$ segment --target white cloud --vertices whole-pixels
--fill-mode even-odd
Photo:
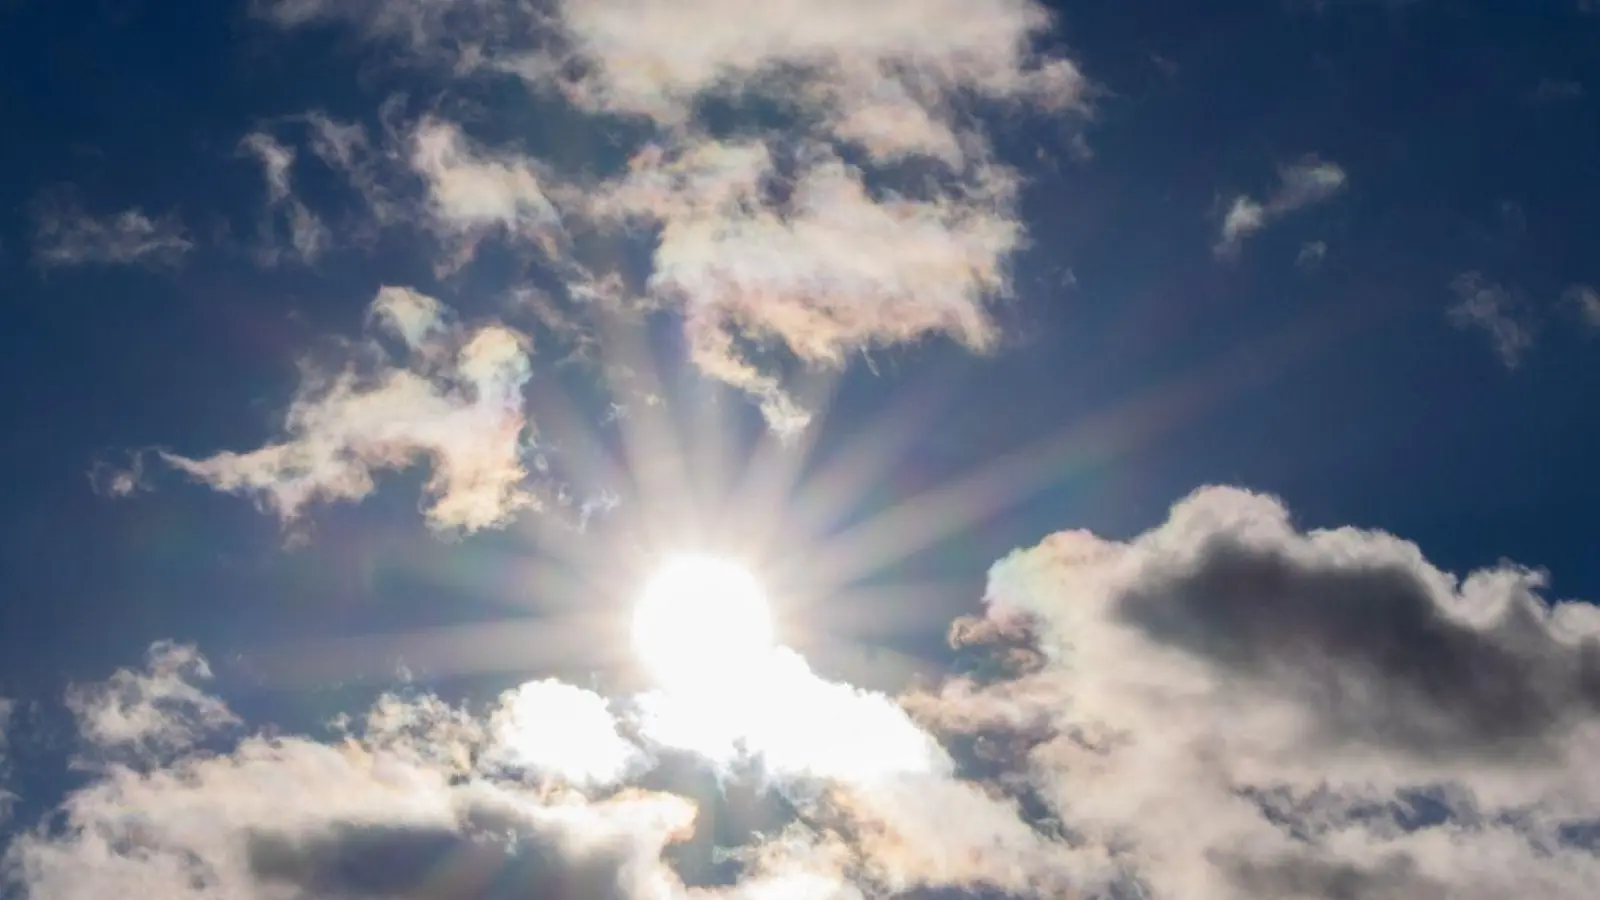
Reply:
[[[425,119],[414,133],[410,162],[427,183],[434,220],[469,241],[449,263],[459,263],[484,227],[504,228],[558,262],[566,252],[562,216],[652,231],[657,238],[650,300],[682,311],[694,360],[704,372],[753,394],[776,429],[793,432],[807,417],[755,350],[781,347],[810,365],[835,366],[867,347],[945,335],[979,351],[994,343],[990,304],[1010,291],[1008,260],[1024,243],[1015,172],[998,160],[976,112],[982,107],[1082,112],[1086,81],[1068,60],[1035,51],[1054,23],[1045,6],[1031,0],[903,0],[866,4],[834,0],[756,4],[719,0],[667,3],[565,0],[543,13],[517,2],[377,0],[282,0],[257,4],[257,14],[284,27],[341,21],[421,62],[448,64],[454,74],[510,70],[539,90],[558,90],[579,108],[655,126],[624,175],[597,184],[561,177],[519,154],[476,147],[449,123]],[[753,97],[786,121],[775,127],[711,136],[696,119],[697,104],[710,96]],[[586,268],[564,264],[561,272],[585,294],[597,289]]]
[[[1600,617],[1589,606],[1551,606],[1540,595],[1543,575],[1505,564],[1459,580],[1429,564],[1415,546],[1384,533],[1347,528],[1302,533],[1273,498],[1234,489],[1203,489],[1174,507],[1166,523],[1125,543],[1064,531],[995,565],[989,579],[986,626],[959,629],[958,637],[985,643],[1026,633],[1036,652],[1016,660],[1001,642],[987,678],[959,679],[913,705],[945,729],[985,740],[1008,773],[1037,795],[1081,848],[1097,846],[1150,896],[1226,900],[1242,896],[1500,897],[1538,883],[1543,896],[1577,899],[1600,887],[1600,859],[1561,831],[1600,817],[1600,781],[1585,763],[1600,746]]]
[[[1592,328],[1600,329],[1600,290],[1586,284],[1575,284],[1563,292],[1562,300],[1582,322]]]
[[[1323,202],[1335,195],[1344,187],[1347,177],[1343,169],[1334,163],[1323,161],[1314,156],[1308,156],[1297,162],[1279,169],[1279,185],[1264,203],[1245,195],[1235,196],[1224,218],[1220,237],[1213,249],[1218,256],[1229,257],[1237,254],[1245,240],[1277,220],[1300,209]]]
[[[376,329],[393,334],[405,347],[405,360],[394,362],[372,343],[368,348],[379,360],[372,366],[351,365],[333,374],[309,367],[286,414],[284,439],[244,453],[226,452],[199,459],[163,452],[164,461],[219,490],[256,496],[287,524],[295,523],[307,505],[318,501],[359,500],[374,490],[376,473],[426,462],[430,469],[423,509],[431,527],[469,531],[505,523],[516,511],[535,503],[520,456],[531,424],[523,411],[523,389],[530,376],[528,341],[523,335],[495,322],[471,328],[455,322],[438,301],[407,288],[384,287],[372,303],[368,319]]]
[[[991,569],[983,616],[957,623],[951,638],[978,665],[902,699],[912,718],[884,697],[817,678],[796,655],[775,658],[783,671],[740,680],[681,715],[677,734],[736,734],[746,753],[736,764],[703,741],[674,740],[655,693],[612,703],[589,691],[547,679],[509,691],[480,716],[432,697],[387,695],[330,739],[226,733],[188,750],[223,704],[191,687],[204,664],[193,652],[158,644],[148,674],[122,674],[83,695],[152,697],[157,713],[79,716],[87,745],[157,744],[163,753],[94,769],[55,812],[13,842],[0,873],[30,897],[126,897],[485,896],[489,883],[510,891],[654,900],[903,896],[957,889],[1016,896],[1243,898],[1256,896],[1500,898],[1533,888],[1556,900],[1591,898],[1600,886],[1600,860],[1583,834],[1600,816],[1600,778],[1587,763],[1600,746],[1600,611],[1547,603],[1543,575],[1505,563],[1459,579],[1431,565],[1416,546],[1380,531],[1297,529],[1278,500],[1238,489],[1206,488],[1177,504],[1163,524],[1124,543],[1066,531],[1006,558]],[[768,797],[794,811],[727,849],[735,869],[723,886],[685,889],[667,845],[689,837],[721,843],[720,810],[636,785],[664,783],[658,765],[668,752],[706,753],[737,810]]]
[[[421,121],[410,136],[410,166],[427,184],[427,203],[434,224],[443,233],[461,242],[459,252],[470,253],[477,238],[492,228],[539,246],[547,259],[561,259],[565,240],[559,214],[544,192],[536,164],[518,155],[500,156],[472,145],[456,125],[430,118]]]
[[[142,759],[186,750],[211,732],[239,721],[222,702],[202,691],[195,683],[212,677],[207,662],[193,647],[158,641],[147,652],[144,671],[119,670],[106,683],[69,688],[65,702],[77,721],[80,735],[91,754]]]
[[[294,194],[291,177],[296,153],[267,133],[254,132],[242,139],[240,145],[242,151],[256,158],[261,165],[267,186],[269,214],[280,215],[288,231],[289,245],[293,258],[304,264],[314,263],[331,244],[332,236],[326,224]],[[264,228],[264,242],[258,256],[264,264],[275,265],[283,254],[274,232],[277,223],[271,218]]]
[[[1448,318],[1457,328],[1482,330],[1488,337],[1497,356],[1506,368],[1515,370],[1534,343],[1534,327],[1530,316],[1521,300],[1508,289],[1487,279],[1479,272],[1465,272],[1451,283],[1459,301],[1448,309]]]
[[[194,246],[182,225],[174,216],[152,217],[136,207],[116,213],[98,214],[86,211],[70,192],[55,192],[43,196],[35,203],[33,256],[36,263],[45,268],[68,266],[145,264],[163,266],[176,265]]]

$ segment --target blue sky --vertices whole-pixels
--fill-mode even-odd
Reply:
[[[197,5],[19,0],[0,5],[0,106],[10,124],[0,157],[4,466],[0,672],[10,839],[0,897],[175,896],[171,858],[203,860],[189,897],[410,896],[421,887],[333,869],[340,853],[436,852],[479,871],[484,816],[516,834],[517,885],[641,859],[666,882],[614,888],[629,900],[685,882],[736,893],[1159,896],[1448,896],[1541,878],[1551,896],[1592,896],[1600,797],[1578,765],[1598,732],[1588,600],[1600,596],[1596,517],[1600,327],[1600,8],[1587,1],[1294,0],[1248,3],[784,0],[761,13],[721,0],[258,0]],[[665,727],[626,632],[634,597],[661,556],[691,550],[739,555],[770,589],[790,696],[713,703],[750,744],[737,761]],[[332,799],[306,788],[300,818],[261,811],[263,733],[289,734],[273,765],[357,765],[340,745],[407,770],[430,811],[397,809],[371,784]],[[859,770],[815,754],[866,735],[915,750]],[[152,851],[96,847],[145,803]],[[1156,823],[1175,815],[1216,823],[1208,844]],[[574,775],[567,746],[624,762]],[[496,896],[447,878],[441,896]],[[661,830],[690,803],[701,825]],[[583,811],[551,819],[555,792]],[[712,866],[710,843],[747,854]],[[759,711],[795,704],[783,729]]]

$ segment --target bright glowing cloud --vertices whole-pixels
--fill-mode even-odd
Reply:
[[[493,741],[485,756],[485,761],[512,771],[525,771],[541,777],[557,779],[581,788],[617,784],[646,761],[640,748],[620,735],[616,718],[603,696],[553,679],[525,683],[504,696],[489,723]]]
[[[565,0],[543,15],[516,3],[313,0],[257,2],[257,14],[287,29],[340,21],[416,62],[443,66],[459,77],[514,71],[538,91],[555,90],[581,110],[650,124],[625,173],[605,178],[566,175],[520,153],[475,146],[455,124],[429,117],[413,131],[410,165],[427,182],[432,219],[458,239],[446,269],[471,256],[472,238],[492,226],[533,245],[581,295],[594,291],[595,276],[569,259],[562,222],[573,217],[610,229],[643,229],[655,242],[648,300],[681,311],[693,361],[706,373],[750,393],[776,431],[793,434],[809,420],[759,351],[777,346],[808,365],[835,366],[870,347],[945,336],[980,352],[994,343],[991,304],[1010,292],[1008,260],[1024,243],[1015,171],[997,157],[982,124],[988,108],[1083,112],[1087,83],[1071,61],[1035,49],[1055,24],[1047,9],[1032,0],[899,0],[875,4],[787,1],[756,6],[723,0],[665,3]],[[697,103],[740,95],[754,99],[785,119],[783,126],[715,134],[696,118]]]
[[[374,344],[371,349],[381,361],[368,372],[354,364],[335,374],[307,368],[299,390],[286,415],[285,439],[245,453],[225,452],[198,459],[163,452],[164,461],[216,489],[255,496],[287,524],[295,522],[308,504],[318,501],[360,500],[374,489],[376,472],[402,469],[424,460],[431,468],[424,512],[434,528],[469,531],[503,523],[518,510],[535,504],[521,456],[530,424],[524,412],[522,391],[530,376],[528,341],[522,334],[495,322],[471,328],[455,322],[438,301],[407,288],[385,287],[372,302],[369,321],[402,341],[407,359],[396,364]]]

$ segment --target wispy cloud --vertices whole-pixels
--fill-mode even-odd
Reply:
[[[317,501],[360,500],[375,488],[375,474],[425,462],[430,468],[424,512],[433,528],[470,531],[503,523],[517,510],[535,503],[520,456],[531,424],[523,411],[523,389],[530,376],[529,349],[525,336],[496,322],[470,328],[455,321],[449,310],[434,299],[407,288],[384,287],[370,306],[369,322],[404,345],[403,360],[394,361],[372,340],[364,348],[377,362],[364,366],[356,362],[333,374],[309,366],[287,414],[284,439],[245,453],[225,452],[199,459],[163,452],[164,461],[219,490],[256,496],[287,524],[295,523],[307,505]]]
[[[93,213],[85,209],[70,189],[44,193],[34,204],[34,226],[33,259],[42,267],[145,264],[163,266],[176,265],[194,246],[180,222],[172,215],[152,217],[136,207],[114,213]]]
[[[1489,280],[1477,272],[1465,272],[1452,282],[1452,289],[1459,299],[1447,312],[1449,320],[1458,328],[1481,330],[1488,338],[1494,351],[1504,366],[1509,369],[1517,368],[1534,343],[1534,324],[1521,299],[1505,287]]]
[[[66,705],[76,718],[81,739],[92,754],[108,754],[114,759],[151,760],[189,749],[206,734],[239,721],[222,702],[200,689],[196,683],[211,679],[210,668],[194,647],[163,641],[151,646],[146,656],[144,671],[119,670],[105,683],[72,687],[66,695]]]
[[[253,132],[241,140],[240,149],[260,162],[267,188],[269,218],[263,229],[263,243],[257,256],[264,264],[275,265],[284,255],[275,233],[278,224],[275,218],[281,216],[288,233],[289,250],[293,259],[305,264],[314,263],[331,244],[332,236],[326,225],[293,191],[292,173],[296,152],[265,132]]]
[[[1232,257],[1238,253],[1244,241],[1282,217],[1306,207],[1326,201],[1343,189],[1347,179],[1345,171],[1338,165],[1309,156],[1296,163],[1279,169],[1279,185],[1263,203],[1243,193],[1232,200],[1222,222],[1221,234],[1213,249],[1219,257]]]
[[[1540,80],[1533,93],[1533,99],[1540,102],[1551,103],[1573,101],[1582,99],[1585,95],[1584,85],[1580,82],[1573,80],[1568,80],[1545,78]]]
[[[1328,248],[1326,242],[1319,240],[1305,242],[1301,247],[1296,256],[1296,265],[1301,268],[1314,269],[1320,267],[1326,257]]]
[[[1585,284],[1575,284],[1566,289],[1562,296],[1562,301],[1577,318],[1591,328],[1600,329],[1600,290]]]

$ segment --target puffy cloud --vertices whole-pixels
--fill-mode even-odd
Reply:
[[[241,139],[240,150],[258,159],[267,185],[269,210],[277,212],[285,219],[290,245],[294,258],[304,263],[312,263],[326,250],[331,241],[331,233],[321,219],[293,194],[291,172],[296,153],[267,133],[254,132]],[[258,255],[264,264],[276,264],[282,253],[271,233],[273,226],[270,221],[266,228],[266,241]]]
[[[675,796],[635,792],[595,803],[462,776],[434,762],[428,729],[407,737],[391,730],[374,736],[362,732],[330,744],[303,737],[247,736],[220,753],[191,752],[146,770],[113,765],[76,790],[54,816],[14,839],[3,860],[6,886],[41,900],[93,896],[141,898],[374,897],[490,897],[511,894],[649,900],[682,895],[676,878],[660,859],[661,850],[693,823],[693,806]],[[382,722],[427,720],[435,717],[437,702],[409,714],[389,710],[374,717]]]
[[[1025,239],[1016,208],[1017,174],[997,159],[982,125],[984,107],[1083,111],[1086,81],[1070,61],[1035,50],[1054,22],[1035,0],[901,0],[872,4],[792,0],[758,5],[719,0],[672,3],[565,0],[542,13],[522,3],[475,0],[281,0],[256,4],[258,15],[287,28],[334,20],[408,51],[411,59],[448,63],[452,72],[511,71],[541,90],[557,90],[580,109],[651,126],[625,172],[613,178],[563,180],[532,159],[472,146],[454,125],[425,119],[414,133],[410,163],[427,183],[434,221],[466,240],[492,225],[531,242],[552,260],[564,253],[561,217],[650,232],[656,238],[649,288],[653,302],[682,310],[693,360],[704,372],[751,393],[776,430],[793,432],[807,421],[770,366],[754,359],[756,348],[781,347],[808,365],[835,366],[872,346],[945,335],[977,351],[994,343],[990,304],[1010,291],[1008,261]],[[712,130],[699,114],[706,101],[720,98],[753,103],[764,115]],[[586,269],[568,265],[561,272],[586,295],[596,289]]]
[[[397,363],[374,344],[367,347],[378,362],[330,373],[309,366],[285,416],[284,439],[244,453],[226,451],[200,459],[163,452],[164,461],[219,490],[255,496],[287,524],[295,522],[308,504],[319,501],[360,500],[374,489],[376,472],[403,469],[424,460],[430,468],[423,511],[432,527],[470,531],[506,522],[514,512],[535,503],[521,456],[530,423],[523,410],[523,389],[530,377],[529,346],[525,336],[495,322],[471,328],[456,322],[438,301],[405,287],[380,289],[368,313],[372,326],[399,339],[406,358]]]
[[[1505,287],[1489,280],[1477,272],[1466,272],[1451,282],[1459,301],[1450,307],[1447,314],[1450,322],[1458,328],[1481,330],[1486,334],[1496,355],[1507,369],[1516,369],[1532,346],[1535,338],[1533,322],[1521,299]]]
[[[200,689],[195,683],[211,678],[210,668],[194,647],[163,641],[149,647],[143,671],[119,670],[105,683],[69,688],[65,703],[76,719],[81,738],[90,754],[143,759],[185,750],[215,730],[239,722],[224,704]]]
[[[1348,528],[1302,532],[1277,500],[1237,489],[1202,489],[1173,508],[1166,523],[1125,543],[1062,532],[997,564],[991,572],[986,615],[993,627],[967,626],[958,636],[983,640],[1027,628],[1043,663],[950,682],[913,705],[944,732],[977,736],[996,745],[1079,846],[1099,845],[1152,896],[1495,897],[1538,884],[1546,897],[1589,897],[1600,883],[1600,859],[1565,835],[1600,816],[1600,782],[1584,765],[1600,740],[1600,614],[1586,605],[1551,606],[1541,595],[1543,575],[1506,564],[1458,579],[1429,564],[1415,546],[1385,533]]]
[[[145,264],[163,266],[175,265],[195,246],[175,216],[152,217],[136,207],[116,213],[98,214],[87,211],[70,192],[52,192],[41,197],[34,205],[34,232],[33,258],[39,266],[49,268],[67,266]]]
[[[1279,185],[1264,203],[1245,195],[1235,196],[1223,220],[1221,234],[1213,249],[1218,256],[1229,257],[1237,254],[1245,240],[1278,219],[1303,208],[1323,202],[1335,195],[1344,187],[1347,177],[1345,171],[1338,165],[1309,156],[1293,164],[1279,168]]]

